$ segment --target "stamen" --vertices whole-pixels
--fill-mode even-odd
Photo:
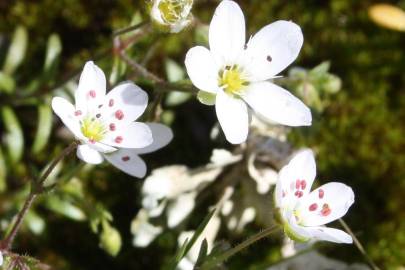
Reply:
[[[322,217],[323,216],[327,216],[331,213],[331,209],[330,209],[328,204],[324,203],[326,204],[323,204],[321,212]]]
[[[96,113],[96,118],[100,118],[101,116],[101,114],[99,112],[97,115]]]
[[[309,211],[315,211],[317,209],[318,205],[315,203],[311,204],[309,207]]]
[[[295,184],[295,188],[298,189],[299,189],[301,184],[299,183],[302,182],[298,179],[297,179]]]
[[[124,117],[124,112],[123,114],[122,110],[118,110],[115,112],[115,116],[118,120],[122,120]]]
[[[300,182],[301,186],[301,188],[303,191],[306,187],[306,181],[305,180],[301,180],[301,184]]]
[[[266,58],[268,62],[271,62],[272,61],[272,57],[269,55],[268,54],[267,58]]]
[[[98,107],[99,108],[100,108],[104,105],[102,104],[100,104]]]
[[[90,97],[95,98],[96,96],[96,91],[94,90],[90,90],[89,93]]]
[[[80,110],[76,110],[74,113],[75,116],[79,116],[83,114],[82,113]]]
[[[89,142],[93,144],[95,144],[95,140],[93,139],[89,139]]]
[[[115,131],[116,129],[116,125],[114,123],[110,123],[109,126],[110,131]]]
[[[122,136],[118,136],[115,138],[115,142],[119,144],[120,143],[123,141],[123,137]]]
[[[319,189],[318,192],[318,196],[321,200],[324,196],[324,190],[323,189]]]
[[[126,162],[130,160],[130,157],[128,156],[123,156],[122,159],[122,161]]]
[[[111,99],[109,101],[109,105],[108,103],[109,107],[112,107],[114,105],[114,101],[115,100]]]

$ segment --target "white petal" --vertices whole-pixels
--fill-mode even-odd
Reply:
[[[78,88],[75,93],[75,97],[76,109],[81,111],[85,114],[88,112],[94,111],[98,105],[102,104],[105,96],[106,90],[106,79],[103,71],[96,65],[92,61],[88,61],[85,65],[80,77],[79,82]]]
[[[120,149],[116,151],[108,154],[104,154],[104,158],[117,168],[130,175],[135,177],[142,178],[145,176],[147,170],[145,162],[131,149]]]
[[[133,122],[122,128],[117,128],[115,131],[111,131],[107,133],[105,138],[101,142],[107,145],[113,146],[121,148],[143,148],[152,144],[153,140],[152,133],[150,129],[146,124],[138,122]]]
[[[335,182],[331,182],[320,187],[314,190],[307,196],[301,200],[297,211],[300,213],[300,224],[307,226],[317,226],[329,223],[345,215],[350,207],[354,202],[354,194],[352,189],[348,186],[342,183]],[[312,204],[316,204],[316,210],[314,205],[311,209]],[[326,206],[330,211],[324,209]],[[320,194],[321,191],[322,197]]]
[[[190,193],[186,193],[179,196],[172,202],[168,205],[167,212],[168,220],[167,220],[169,229],[170,228],[174,228],[175,227],[183,221],[191,212],[194,208],[195,204],[195,199],[197,194],[196,192],[192,192]]]
[[[211,21],[209,29],[209,41],[210,49],[214,56],[217,62],[226,65],[230,65],[235,64],[245,45],[245,21],[243,13],[237,3],[228,0],[224,0],[218,6]]]
[[[258,81],[266,80],[272,78],[287,67],[296,59],[303,44],[303,36],[300,28],[296,23],[285,21],[277,21],[262,28],[257,34],[252,37],[248,43],[244,61],[244,65],[247,71],[250,75],[251,80]]]
[[[258,115],[269,121],[274,121],[280,124],[290,126],[311,126],[312,118],[310,109],[303,103],[289,92],[286,90],[272,83],[263,81],[265,82],[252,83],[244,92],[242,97],[252,108]]]
[[[79,158],[85,162],[92,164],[99,164],[103,162],[103,158],[101,154],[97,151],[85,144],[81,145],[79,145],[77,149],[77,154],[78,158]]]
[[[117,86],[108,93],[105,98],[101,113],[103,118],[110,122],[114,123],[121,126],[126,125],[136,120],[145,111],[148,101],[148,97],[145,91],[136,85],[130,82],[126,82]]]
[[[70,102],[63,98],[59,97],[54,97],[52,100],[52,108],[53,110],[58,116],[62,121],[67,128],[73,133],[76,138],[83,139],[84,137],[81,132],[80,129],[80,124],[79,119],[75,114],[75,108]]]
[[[117,150],[118,149],[111,146],[98,142],[94,142],[94,143],[89,141],[88,138],[85,138],[81,141],[83,142],[89,146],[91,148],[99,152],[104,153],[108,153],[113,152]]]
[[[332,228],[324,227],[308,227],[307,230],[308,231],[312,234],[312,238],[319,240],[330,241],[330,242],[351,244],[353,241],[351,236],[345,232],[341,230]]]
[[[134,149],[135,152],[139,154],[143,154],[153,152],[167,145],[173,138],[173,134],[172,130],[168,127],[162,124],[156,123],[146,123],[146,124],[150,129],[152,133],[153,141],[150,145],[144,148]]]
[[[310,190],[316,175],[316,165],[313,153],[310,149],[306,150],[303,150],[296,154],[287,165],[283,167],[279,174],[275,193],[276,205],[279,207],[285,207],[286,204],[294,205],[295,201],[299,198],[304,198],[308,194]],[[296,195],[296,192],[302,192],[302,195]],[[302,184],[302,180],[304,180],[306,184]],[[297,184],[297,180],[301,181]]]
[[[3,262],[3,255],[1,251],[0,252],[0,266],[2,266]]]
[[[249,129],[249,115],[247,106],[243,100],[231,96],[222,91],[219,91],[216,98],[216,102],[215,106],[218,119],[226,138],[229,142],[233,144],[237,144],[241,143],[245,141],[247,137]]]
[[[185,64],[187,71],[188,75],[195,86],[201,90],[206,92],[215,93],[219,90],[218,81],[218,76],[219,68],[216,63],[211,53],[207,48],[201,46],[197,46],[192,48],[188,51],[186,55]]]

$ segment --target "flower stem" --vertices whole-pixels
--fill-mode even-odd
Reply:
[[[113,34],[114,37],[117,36],[133,31],[138,29],[146,24],[146,22],[143,22],[124,28],[114,31]]]
[[[56,166],[61,160],[67,156],[77,147],[78,143],[74,141],[59,154],[51,163],[41,177],[40,177],[32,183],[31,190],[28,196],[25,201],[23,206],[19,213],[18,212],[17,218],[10,232],[7,237],[3,240],[1,244],[1,248],[7,251],[11,249],[14,240],[22,224],[25,217],[32,205],[38,195],[43,192],[44,188],[43,183],[51,173]]]
[[[353,239],[353,241],[356,246],[360,252],[365,258],[373,270],[380,270],[380,269],[372,260],[368,255],[363,246],[358,239],[354,234],[348,225],[344,220],[340,218],[339,221],[346,231]]]
[[[211,269],[217,267],[218,264],[228,259],[232,256],[259,240],[266,237],[271,234],[277,231],[279,227],[275,225],[273,226],[268,228],[252,236],[243,242],[239,244],[233,248],[226,251],[217,257],[214,257],[210,260],[209,260],[202,264],[201,268],[202,270]]]

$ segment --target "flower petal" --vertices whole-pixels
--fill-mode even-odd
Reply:
[[[131,149],[120,149],[116,151],[108,154],[104,154],[104,158],[114,166],[119,169],[128,174],[135,177],[142,178],[145,176],[147,169],[145,162],[136,154],[136,152]]]
[[[92,164],[99,164],[103,162],[103,158],[101,154],[100,153],[89,146],[85,144],[81,145],[79,145],[77,149],[77,154],[78,158],[79,158],[85,162]]]
[[[235,98],[227,94],[221,90],[218,93],[216,99],[216,104],[215,106],[218,119],[226,138],[229,142],[233,144],[237,144],[241,143],[245,141],[247,137],[249,129],[249,115],[247,106],[244,101],[238,98]]]
[[[314,190],[307,196],[301,200],[297,210],[300,214],[300,224],[306,226],[317,226],[329,223],[345,215],[350,207],[354,202],[354,192],[350,187],[342,183],[332,182],[324,185]]]
[[[112,123],[119,125],[124,126],[136,120],[145,111],[148,101],[148,97],[145,91],[136,85],[130,82],[126,82],[117,86],[108,93],[105,98],[103,106],[101,112],[103,118]]]
[[[248,41],[245,57],[243,61],[247,71],[250,75],[251,80],[256,81],[262,81],[272,78],[287,67],[296,59],[303,44],[303,37],[302,32],[299,26],[292,22],[279,20],[264,27]]]
[[[281,208],[286,206],[288,204],[294,206],[294,205],[298,198],[300,198],[308,194],[310,190],[316,175],[316,165],[313,153],[311,150],[307,149],[308,150],[303,150],[296,154],[287,165],[283,167],[279,173],[278,179],[275,192],[276,205]],[[299,183],[296,183],[298,179]]]
[[[218,6],[211,21],[209,29],[209,41],[210,49],[214,56],[217,62],[226,65],[231,65],[235,64],[245,44],[245,21],[243,13],[238,4],[232,1],[224,0]]]
[[[146,123],[146,124],[150,129],[152,133],[153,141],[150,145],[144,148],[134,149],[135,152],[139,154],[143,154],[153,152],[167,145],[173,138],[173,134],[172,130],[168,127],[162,124],[156,123]]]
[[[328,241],[336,243],[344,243],[349,244],[353,243],[353,240],[351,236],[345,232],[341,230],[332,228],[324,227],[307,227],[306,230],[312,234],[312,238],[314,239]]]
[[[312,118],[310,109],[303,103],[289,92],[286,90],[272,83],[264,81],[250,84],[243,94],[242,97],[252,108],[259,116],[261,116],[268,121],[274,121],[280,124],[290,126],[311,126]]]
[[[80,77],[79,82],[78,88],[75,93],[75,97],[76,109],[82,111],[83,114],[96,110],[98,105],[102,104],[105,96],[106,90],[106,79],[103,71],[96,65],[92,61],[88,61],[85,65]]]
[[[122,148],[144,148],[150,145],[153,141],[152,132],[150,128],[146,124],[138,122],[132,122],[126,126],[118,128],[114,131],[109,131],[106,136],[101,142],[107,145]]]
[[[168,221],[167,219],[168,226],[169,228],[173,228],[180,224],[191,212],[194,209],[195,205],[195,201],[197,194],[196,192],[192,192],[188,193],[185,193],[180,195],[168,205],[167,211],[167,215]]]
[[[61,120],[66,127],[73,133],[76,138],[83,139],[84,137],[81,132],[79,119],[75,114],[75,108],[70,102],[63,98],[59,97],[54,97],[52,100],[52,108],[55,113]]]
[[[219,68],[216,63],[211,53],[207,48],[201,46],[197,46],[192,48],[188,51],[186,55],[185,64],[187,71],[188,75],[195,86],[201,90],[206,92],[215,93],[219,90],[218,81],[218,76]]]

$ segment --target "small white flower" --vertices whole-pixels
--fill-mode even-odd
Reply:
[[[171,33],[178,33],[191,23],[192,19],[191,9],[193,4],[193,0],[152,0],[152,5],[150,13],[153,21],[159,26]]]
[[[146,165],[138,155],[154,151],[166,145],[172,138],[171,130],[163,125],[153,123],[147,124],[134,121],[144,112],[149,98],[144,91],[133,83],[127,82],[120,84],[106,94],[106,79],[102,70],[89,60],[85,65],[79,81],[78,87],[75,93],[75,106],[62,97],[53,97],[52,102],[52,108],[66,126],[81,143],[77,150],[77,156],[86,163],[99,164],[103,162],[104,158],[116,167],[130,175],[142,178],[146,173]]]
[[[245,20],[241,8],[233,1],[223,0],[217,8],[210,24],[209,33],[209,42],[210,50],[201,46],[191,47],[186,56],[185,63],[189,77],[195,86],[200,89],[199,96],[200,100],[209,105],[215,104],[217,117],[228,141],[234,144],[242,143],[246,140],[249,128],[250,108],[257,114],[268,121],[272,121],[289,126],[306,126],[311,125],[312,118],[310,110],[299,100],[286,90],[268,81],[273,78],[295,60],[303,43],[303,37],[300,27],[292,22],[284,21],[277,21],[264,27],[246,43],[245,32]]]
[[[1,251],[0,252],[0,266],[2,266],[3,262],[3,255]]]
[[[333,182],[328,183],[310,192],[311,187],[316,174],[316,166],[313,154],[311,150],[304,150],[299,153],[280,171],[275,193],[275,200],[276,206],[279,210],[280,217],[287,235],[292,239],[297,241],[322,240],[340,243],[352,243],[352,239],[350,235],[341,230],[325,227],[324,225],[338,219],[346,214],[349,208],[354,202],[354,194],[351,188],[343,183]]]

